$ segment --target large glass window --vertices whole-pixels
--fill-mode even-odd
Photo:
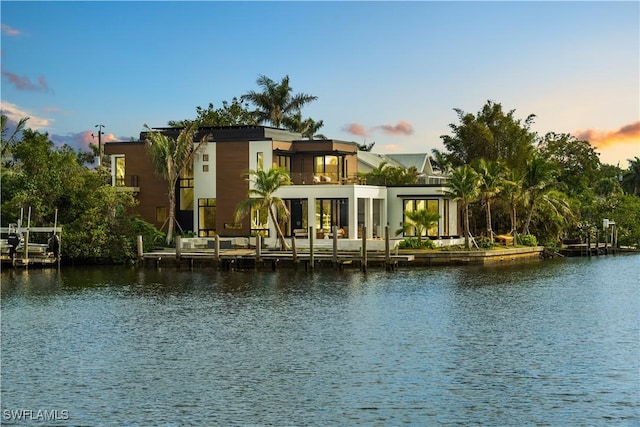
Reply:
[[[308,199],[285,199],[284,201],[290,213],[289,221],[284,222],[282,225],[285,236],[290,236],[308,232]]]
[[[208,237],[215,236],[216,232],[216,199],[212,198],[202,198],[198,200],[198,235],[201,237]]]
[[[420,199],[404,199],[404,212],[411,212],[425,209],[430,212],[438,213],[439,211],[438,200]],[[432,227],[422,232],[422,236],[438,236],[439,232],[438,221]],[[404,231],[404,236],[411,237],[417,236],[417,231],[414,227]],[[403,214],[403,222],[407,221],[405,214]]]
[[[179,209],[185,211],[194,211],[194,185],[193,172],[191,168],[188,169],[184,171],[178,181],[179,191],[179,198],[180,204]]]
[[[288,156],[278,155],[277,154],[276,159],[275,166],[282,168],[290,172],[291,170],[291,157]]]
[[[158,206],[160,207],[156,207],[156,223],[164,224],[167,218],[167,210],[166,206]]]
[[[115,158],[115,185],[120,187],[125,186],[125,156],[120,156]]]
[[[314,161],[314,174],[322,177],[321,181],[332,181],[339,182],[343,176],[343,156],[327,155],[322,156],[315,156]]]
[[[329,233],[332,231],[332,227],[335,226],[344,230],[348,227],[348,199],[316,199],[316,228],[319,233]]]
[[[264,153],[262,152],[257,152],[256,162],[257,166],[256,167],[257,171],[263,171],[264,169]]]
[[[265,237],[269,237],[268,218],[268,210],[265,206],[265,208],[259,209],[251,208],[251,235],[259,234]]]

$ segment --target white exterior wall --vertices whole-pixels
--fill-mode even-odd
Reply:
[[[271,141],[250,141],[249,144],[249,160],[248,158],[249,169],[254,170],[258,170],[257,155],[259,152],[263,153],[263,170],[268,171],[272,167],[273,163],[273,146]],[[247,171],[240,171],[241,174]],[[253,183],[249,185],[253,188]]]
[[[197,234],[198,228],[198,199],[205,198],[216,198],[216,188],[217,184],[216,169],[216,142],[209,142],[205,147],[204,151],[194,159],[194,164],[193,168],[194,176],[194,230]],[[209,165],[209,172],[203,172],[203,165]],[[203,154],[208,154],[208,161],[203,161]]]
[[[389,224],[394,233],[397,230],[402,227],[404,206],[403,205],[403,200],[408,198],[423,199],[437,199],[439,208],[440,219],[439,220],[439,230],[441,234],[445,229],[445,222],[448,222],[449,230],[449,234],[453,235],[457,234],[458,209],[457,202],[449,201],[449,216],[445,218],[444,211],[444,200],[448,198],[444,196],[444,187],[416,187],[408,186],[406,187],[392,187],[388,188],[388,206]],[[407,197],[398,197],[401,195]]]

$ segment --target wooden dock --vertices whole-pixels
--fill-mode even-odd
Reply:
[[[204,266],[224,270],[263,269],[275,270],[281,267],[303,268],[308,271],[318,267],[325,267],[344,268],[352,266],[365,270],[369,266],[380,266],[390,270],[396,270],[398,265],[412,262],[416,257],[410,254],[396,255],[388,255],[378,252],[368,252],[365,257],[359,252],[341,252],[337,253],[327,252],[307,252],[269,251],[250,249],[235,249],[221,250],[217,253],[213,250],[205,250],[182,252],[178,253],[171,249],[142,253],[141,261],[144,265],[167,266],[174,265],[179,267],[184,266]]]

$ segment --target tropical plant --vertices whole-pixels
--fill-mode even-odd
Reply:
[[[578,223],[574,211],[578,210],[579,202],[577,199],[569,197],[563,192],[553,188],[550,188],[545,191],[540,193],[529,229],[535,230],[535,235],[542,244],[555,245],[566,236],[568,230],[576,229]]]
[[[487,234],[490,240],[493,241],[494,233],[492,228],[491,205],[492,200],[501,192],[505,184],[504,178],[506,169],[502,163],[498,161],[488,161],[481,158],[476,169],[479,175],[480,181],[480,197],[482,202],[485,207]]]
[[[517,207],[523,195],[523,179],[522,174],[516,169],[507,172],[503,185],[501,196],[508,202],[511,225],[510,233],[512,234],[516,233],[517,227]]]
[[[418,172],[414,165],[408,168],[392,166],[385,161],[383,161],[375,168],[370,172],[362,174],[366,181],[369,185],[404,185],[417,183],[418,179]]]
[[[398,245],[399,249],[421,249],[425,248],[427,249],[431,249],[435,248],[435,243],[429,239],[422,241],[418,239],[414,238],[407,238],[400,241]]]
[[[143,234],[145,243],[152,243],[157,232],[153,226],[136,218],[129,211],[138,203],[131,192],[121,191],[106,184],[108,175],[104,169],[90,170],[82,160],[86,153],[74,150],[69,146],[55,147],[47,135],[25,128],[13,142],[8,167],[12,172],[3,177],[1,189],[2,213],[3,224],[15,223],[28,208],[31,213],[31,225],[48,226],[55,224],[62,227],[62,259],[66,262],[118,263],[130,261],[136,256],[136,235]],[[36,233],[36,241],[43,233]]]
[[[523,234],[530,234],[529,228],[536,204],[545,192],[550,189],[555,182],[555,176],[557,169],[556,165],[552,163],[537,153],[528,161],[523,179],[523,195],[527,208],[527,216],[523,228]]]
[[[243,104],[238,98],[234,97],[231,102],[225,101],[222,102],[222,107],[216,109],[211,102],[206,109],[200,106],[196,107],[196,117],[199,127],[233,126],[252,125],[257,125],[258,123],[252,112],[249,111],[247,104]],[[169,127],[182,128],[190,121],[186,120],[176,121],[173,120],[168,122]]]
[[[27,121],[29,120],[29,117],[24,117],[18,121],[15,128],[11,134],[12,135],[7,136],[9,129],[9,118],[3,114],[0,117],[1,134],[0,143],[0,166],[3,170],[9,166],[11,156],[13,147],[18,143],[18,137],[23,131]]]
[[[270,218],[276,229],[277,236],[283,249],[290,249],[284,237],[278,218],[286,220],[290,217],[290,213],[286,205],[283,200],[273,195],[280,187],[291,184],[291,180],[288,172],[285,168],[274,167],[266,171],[262,170],[249,170],[245,175],[250,183],[250,187],[248,193],[248,198],[241,202],[236,209],[236,221],[239,222],[253,211],[268,210]]]
[[[287,117],[283,121],[285,126],[289,131],[300,133],[302,136],[311,140],[316,139],[321,139],[325,140],[328,138],[324,135],[317,132],[324,126],[324,125],[322,120],[316,121],[311,118],[308,118],[302,121],[302,116],[300,112],[297,113]]]
[[[259,123],[269,123],[274,126],[279,128],[284,124],[286,119],[300,112],[301,108],[310,102],[316,100],[317,96],[301,93],[292,95],[292,89],[289,83],[289,75],[285,76],[279,84],[264,75],[258,75],[257,84],[262,90],[261,92],[251,91],[241,96],[240,100],[252,103],[257,109],[253,112]]]
[[[447,183],[448,187],[445,191],[445,194],[453,198],[454,201],[460,201],[462,204],[464,221],[463,228],[465,240],[465,248],[470,249],[469,240],[470,233],[469,230],[469,205],[477,199],[479,195],[479,178],[477,173],[473,168],[468,165],[464,165],[453,170]]]
[[[176,139],[159,132],[153,131],[147,126],[147,149],[157,175],[163,178],[168,183],[167,191],[169,206],[169,211],[167,221],[168,227],[166,239],[166,243],[170,244],[173,238],[174,228],[174,223],[181,227],[177,223],[175,211],[176,205],[175,189],[179,178],[192,168],[194,157],[205,149],[209,135],[203,136],[199,143],[194,144],[194,137],[198,130],[198,122],[187,122]]]
[[[396,231],[396,235],[403,233],[411,232],[415,230],[419,245],[422,246],[422,235],[437,223],[440,217],[438,213],[430,211],[426,209],[420,209],[413,211],[404,211],[405,220],[403,223],[402,228]]]
[[[588,141],[579,140],[568,134],[559,134],[550,131],[540,141],[538,149],[542,157],[555,164],[557,168],[557,179],[562,185],[562,190],[570,196],[588,198],[592,184],[600,175],[601,164],[597,153]]]
[[[448,155],[437,149],[432,149],[432,154],[431,159],[432,165],[434,169],[446,174],[452,169],[451,165],[451,161],[448,159]]]
[[[453,135],[442,135],[441,138],[445,147],[448,151],[446,158],[455,167],[472,163],[475,159],[502,160],[509,168],[524,169],[524,163],[531,155],[534,149],[535,133],[529,130],[536,115],[531,114],[523,121],[515,118],[515,109],[505,113],[499,103],[488,101],[477,114],[466,113],[460,109],[454,109],[458,116],[460,124],[449,124]]]
[[[517,243],[526,246],[537,246],[538,244],[536,236],[530,234],[528,235],[518,235],[517,238]]]
[[[626,193],[631,195],[640,196],[640,157],[637,156],[633,159],[629,159],[629,168],[624,174],[622,178],[622,186]]]
[[[375,141],[371,143],[367,144],[365,140],[365,142],[361,144],[360,143],[356,143],[359,151],[369,152],[373,151],[372,150],[375,145]]]

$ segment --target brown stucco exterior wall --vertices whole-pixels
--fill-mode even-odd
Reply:
[[[249,141],[238,141],[234,142],[216,142],[216,232],[222,236],[245,236],[250,234],[250,216],[245,217],[242,222],[242,229],[233,229],[225,228],[225,224],[235,224],[235,210],[239,203],[246,199],[249,187],[243,172],[247,171],[249,167]]]
[[[125,158],[125,180],[126,186],[130,186],[136,181],[133,177],[137,176],[137,185],[140,189],[135,198],[140,202],[134,209],[135,213],[139,214],[142,219],[152,224],[159,229],[164,225],[156,221],[156,207],[165,207],[168,213],[167,183],[164,179],[159,177],[155,174],[153,166],[147,154],[144,141],[137,141],[135,142],[109,142],[104,144],[104,151],[105,155],[119,155],[124,154]]]

